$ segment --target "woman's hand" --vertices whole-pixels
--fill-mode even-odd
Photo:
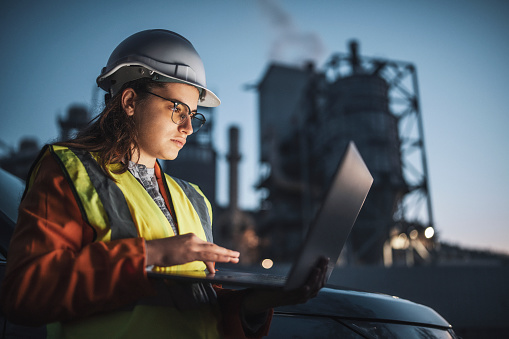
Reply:
[[[202,261],[206,264],[207,268],[210,273],[215,273],[214,262],[233,263],[238,263],[240,253],[219,246],[209,242],[204,241],[192,233],[191,233],[171,237],[146,241],[147,261],[147,265],[168,266],[180,265],[194,261]]]
[[[243,303],[243,310],[245,315],[248,316],[262,313],[267,311],[272,308],[280,306],[299,304],[307,302],[310,299],[315,297],[326,282],[326,276],[329,259],[325,258],[320,258],[305,284],[299,288],[293,290],[287,291],[280,289],[252,289],[246,296]]]

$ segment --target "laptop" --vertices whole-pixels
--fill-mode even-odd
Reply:
[[[343,248],[371,187],[373,179],[353,141],[350,141],[346,147],[335,174],[324,200],[309,229],[306,237],[288,275],[280,275],[255,273],[238,270],[220,268],[214,275],[205,271],[182,271],[177,273],[155,272],[148,270],[148,277],[182,280],[189,282],[205,282],[235,286],[275,288],[283,288],[287,291],[302,286],[307,280],[320,257],[330,258],[326,277],[329,278]]]

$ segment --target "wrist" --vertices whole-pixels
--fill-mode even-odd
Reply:
[[[155,265],[155,256],[156,252],[155,252],[153,247],[151,241],[147,240],[144,239],[145,253],[145,265],[146,267]]]

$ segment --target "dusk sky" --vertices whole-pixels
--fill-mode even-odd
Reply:
[[[235,124],[241,128],[241,180],[240,205],[246,208],[257,208],[260,196],[252,187],[258,181],[259,157],[257,91],[246,91],[244,87],[260,82],[271,60],[295,65],[305,60],[314,60],[319,70],[333,53],[347,52],[347,44],[353,38],[359,42],[361,55],[410,62],[417,67],[433,210],[436,228],[441,240],[469,248],[509,252],[509,132],[509,69],[507,62],[509,51],[509,2],[492,0],[436,1],[373,1],[324,1],[267,0],[185,1],[151,0],[139,1],[19,1],[3,2],[0,12],[0,63],[3,68],[0,84],[0,146],[0,155],[6,155],[8,146],[16,150],[21,137],[36,137],[40,145],[54,140],[58,135],[56,120],[73,104],[82,104],[99,114],[100,103],[92,98],[103,98],[103,93],[96,90],[95,80],[115,46],[131,34],[144,29],[163,28],[175,31],[187,37],[195,46],[205,63],[208,85],[223,101],[216,111],[214,140],[220,160],[219,203],[227,203],[226,161],[228,128]]]

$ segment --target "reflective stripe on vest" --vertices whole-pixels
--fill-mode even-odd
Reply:
[[[210,203],[201,192],[196,185],[190,184],[190,183],[177,178],[173,178],[182,189],[197,212],[204,230],[206,237],[207,241],[213,242],[212,228],[210,222],[211,218],[209,215],[209,209],[211,209]]]
[[[116,183],[104,174],[94,156],[86,151],[59,146],[49,146],[50,152],[60,164],[77,200],[85,220],[96,232],[96,241],[107,241],[138,236],[150,240],[174,235],[170,224],[160,209],[136,178],[128,171],[121,174],[116,174],[112,172],[118,164],[114,164],[107,166]],[[198,187],[185,181],[173,178],[165,174],[163,180],[167,196],[171,198],[180,234],[193,233],[202,239],[213,242],[211,225],[212,213],[210,204]],[[161,268],[157,270],[167,271],[190,270],[203,270],[206,265],[202,262],[194,262],[183,265]]]
[[[72,168],[77,165],[76,160],[72,154],[76,156],[84,167],[93,186],[86,190],[82,189],[90,184],[86,178],[81,178],[80,187],[82,190],[77,190],[81,201],[88,201],[101,202],[111,230],[111,240],[137,237],[138,233],[131,216],[127,203],[121,190],[112,180],[105,176],[97,162],[95,161],[90,153],[84,150],[72,149],[69,151],[56,150],[57,155],[63,160],[67,161],[65,164],[66,169]],[[94,212],[94,206],[89,203],[85,203],[86,210],[87,216]]]

